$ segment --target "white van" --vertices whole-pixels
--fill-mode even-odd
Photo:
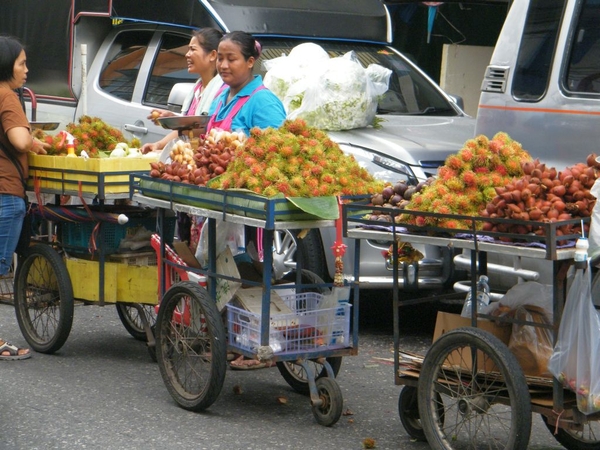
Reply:
[[[559,170],[579,162],[584,162],[589,153],[600,153],[600,12],[600,0],[514,0],[511,6],[484,77],[476,121],[476,134],[492,136],[499,131],[505,131],[534,157]]]
[[[476,121],[476,135],[492,136],[499,131],[505,131],[535,158],[559,170],[579,162],[584,162],[590,153],[600,154],[600,0],[513,0],[483,80]],[[519,278],[549,283],[553,276],[551,264],[542,264],[514,257],[513,261],[492,261],[501,265],[487,264],[491,282],[502,288],[512,287]],[[454,259],[457,266],[468,270],[470,260],[465,254]]]

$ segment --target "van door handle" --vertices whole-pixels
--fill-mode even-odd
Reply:
[[[124,124],[124,127],[123,125],[124,130],[128,131],[134,134],[138,133],[144,135],[148,133],[148,129],[143,123],[140,119],[133,124]]]

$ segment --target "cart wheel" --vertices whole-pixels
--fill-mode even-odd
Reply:
[[[73,322],[74,304],[73,292],[70,278],[62,257],[51,247],[45,244],[39,244],[30,247],[18,261],[14,285],[15,309],[18,323],[22,333],[30,346],[37,352],[50,354],[55,352],[63,346],[69,336]]]
[[[459,328],[446,333],[433,343],[426,355],[420,372],[418,388],[418,404],[420,420],[427,440],[432,449],[447,449],[472,448],[477,441],[477,448],[491,448],[513,450],[526,449],[531,431],[531,402],[526,380],[517,359],[500,340],[486,331],[474,328]],[[474,366],[475,370],[467,369]],[[439,404],[440,397],[443,404]]]
[[[310,393],[306,371],[302,366],[292,361],[281,361],[277,363],[277,367],[280,373],[288,384],[297,392],[303,395],[309,395]],[[314,360],[306,361],[306,363],[312,364],[313,371],[316,375],[316,380],[327,376],[327,371],[323,365]],[[332,369],[335,376],[337,376],[341,367],[343,358],[341,357],[330,357],[326,359]]]
[[[400,419],[403,426],[410,437],[418,441],[425,442],[426,438],[421,423],[418,408],[418,392],[416,387],[410,386],[404,386],[400,392],[398,402],[398,410]],[[441,397],[436,392],[439,415],[443,423],[444,414],[443,403]]]
[[[118,315],[123,325],[132,337],[138,340],[146,342],[147,340],[147,336],[138,309],[130,304],[124,303],[117,303],[116,307]],[[142,308],[150,325],[153,326],[156,322],[156,313],[153,305],[141,305]]]
[[[224,382],[226,367],[226,338],[224,326],[215,302],[209,295],[207,291],[196,283],[185,281],[173,285],[166,293],[162,299],[157,319],[156,332],[156,352],[158,365],[164,382],[173,399],[184,409],[198,411],[208,408],[218,398]]]
[[[313,405],[312,409],[314,417],[319,424],[325,426],[331,426],[337,422],[341,416],[343,405],[343,398],[341,390],[335,380],[330,378],[325,377],[316,380],[316,386],[321,403],[321,405]]]
[[[581,431],[569,430],[562,428],[558,428],[555,435],[555,426],[549,424],[546,416],[542,415],[542,419],[549,430],[553,435],[557,442],[567,449],[570,450],[596,450],[600,449],[600,420],[590,420],[583,423]]]

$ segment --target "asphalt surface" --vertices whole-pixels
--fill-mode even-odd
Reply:
[[[429,448],[426,443],[413,442],[401,425],[397,410],[398,395],[402,387],[393,385],[393,334],[391,300],[386,292],[363,296],[361,302],[359,355],[345,358],[337,380],[344,397],[343,415],[333,427],[324,427],[316,424],[308,399],[292,390],[275,368],[249,371],[227,370],[224,387],[216,402],[204,413],[189,412],[179,407],[167,392],[157,366],[149,357],[144,343],[134,340],[123,327],[113,306],[76,306],[74,323],[70,336],[61,350],[53,355],[35,353],[32,358],[24,361],[0,362],[0,450],[33,449],[151,449],[329,449],[342,450],[362,449],[365,438],[375,439],[376,449],[424,450]],[[436,310],[430,306],[417,306],[403,309],[401,333],[403,349],[424,353],[430,344]],[[18,327],[12,305],[4,303],[0,305],[0,336],[20,346],[27,344]],[[561,449],[536,415],[529,449],[552,450]]]

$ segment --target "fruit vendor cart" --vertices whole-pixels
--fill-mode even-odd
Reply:
[[[132,178],[132,201],[162,211],[161,217],[171,211],[206,217],[204,226],[208,231],[208,261],[202,269],[185,268],[188,272],[202,275],[207,281],[206,288],[193,281],[174,283],[162,296],[156,324],[156,356],[165,385],[176,402],[185,409],[200,411],[209,407],[219,397],[229,360],[232,368],[248,369],[276,366],[288,384],[297,391],[309,396],[314,417],[319,424],[329,426],[337,422],[342,412],[343,400],[341,391],[335,379],[343,356],[356,355],[358,346],[358,307],[354,305],[353,328],[350,332],[351,306],[348,300],[350,288],[325,283],[312,273],[302,269],[300,260],[288,281],[273,280],[273,256],[271,251],[276,231],[287,230],[301,234],[305,229],[336,226],[336,220],[326,219],[309,214],[284,198],[269,198],[237,190],[222,190],[174,182],[136,173]],[[238,273],[232,254],[225,251],[217,255],[217,228],[229,224],[238,224],[250,234],[260,232],[265,251],[257,277]],[[161,257],[163,269],[177,263]],[[338,211],[337,199],[333,197],[333,210]],[[165,256],[168,249],[164,245],[160,254]],[[341,220],[337,220],[339,227],[341,241]],[[329,201],[318,197],[315,201]]]
[[[90,159],[35,155],[30,154],[29,196],[36,199],[32,209],[34,219],[39,226],[31,246],[18,260],[14,278],[14,303],[19,326],[29,345],[38,352],[53,353],[63,347],[71,330],[75,301],[99,305],[116,305],[118,314],[127,331],[136,339],[147,340],[155,316],[154,307],[158,302],[158,289],[156,257],[150,246],[149,232],[157,232],[156,211],[126,205],[118,206],[119,201],[129,199],[129,177],[132,172],[149,170],[149,160],[125,158]],[[117,252],[121,241],[144,234],[146,239],[137,241],[137,251]],[[164,220],[164,234],[170,242],[174,234],[175,217]],[[62,195],[79,199],[79,205],[63,206],[60,201]]]
[[[357,259],[362,240],[390,241],[394,272],[393,304],[394,308],[394,384],[403,386],[399,399],[400,419],[409,435],[414,439],[427,441],[433,449],[481,448],[526,449],[530,438],[532,413],[538,413],[559,443],[570,449],[600,449],[599,413],[584,414],[578,410],[575,393],[565,388],[554,378],[529,375],[526,369],[509,349],[504,325],[534,326],[550,330],[555,342],[565,300],[567,272],[572,265],[575,252],[574,243],[580,234],[561,235],[558,230],[567,225],[572,226],[581,219],[553,222],[527,222],[543,233],[519,234],[479,231],[481,222],[491,219],[408,211],[386,207],[375,207],[367,202],[353,202],[343,207],[344,234],[355,240]],[[477,274],[486,274],[487,254],[510,255],[547,261],[552,267],[553,324],[514,318],[478,314],[473,301],[472,319],[458,318],[458,325],[445,323],[440,333],[438,320],[433,344],[424,356],[401,351],[399,329],[401,308],[423,302],[440,300],[453,294],[399,301],[398,279],[409,272],[398,249],[407,244],[429,244],[467,250],[471,256],[471,288],[474,299]],[[460,220],[471,225],[464,230],[451,230],[435,225],[443,219]],[[412,225],[405,218],[414,213],[427,220],[428,227]],[[493,219],[498,223],[510,225],[524,225],[523,221],[512,219]],[[388,216],[388,221],[373,220],[372,211]],[[357,264],[354,278],[358,279],[359,268]]]

